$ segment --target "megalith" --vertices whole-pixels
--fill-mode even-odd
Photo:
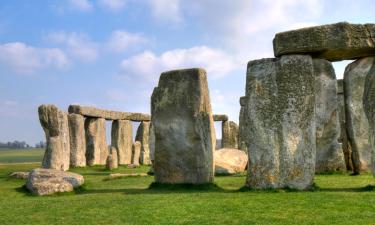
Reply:
[[[154,163],[155,181],[159,183],[180,183],[201,184],[213,182],[214,176],[213,152],[216,144],[216,139],[210,101],[206,72],[202,69],[196,68],[192,69],[176,70],[162,73],[160,77],[158,85],[154,90],[152,95],[151,104],[152,111],[151,115],[151,119],[155,134],[155,159]]]
[[[106,169],[111,170],[118,168],[118,154],[116,148],[112,146],[110,146],[109,149],[110,154],[107,156],[106,163]]]
[[[315,172],[319,173],[341,171],[345,171],[346,169],[342,147],[338,141],[340,133],[340,128],[338,112],[337,85],[336,76],[331,62],[323,59],[314,59],[313,62],[314,66],[315,82],[316,126],[316,163]]]
[[[369,171],[371,167],[371,158],[372,148],[370,143],[369,122],[366,116],[363,105],[364,90],[366,77],[371,68],[371,63],[369,63],[369,58],[362,58],[353,62],[346,67],[344,75],[344,84],[345,106],[348,137],[352,150],[353,172],[358,175],[362,171]]]
[[[249,161],[246,186],[256,189],[279,188],[307,189],[312,186],[315,170],[316,140],[315,109],[315,80],[312,57],[305,55],[288,55],[278,58],[272,58],[250,61],[247,68],[246,91],[246,98],[242,108],[240,125],[241,135],[247,145]]]
[[[86,141],[86,155],[87,165],[91,166],[96,165],[105,165],[108,154],[108,148],[106,142],[106,126],[105,119],[99,118],[88,117],[85,121]]]
[[[39,119],[42,127],[45,133],[46,139],[47,144],[42,164],[42,168],[61,170],[65,171],[69,169],[70,163],[70,152],[69,129],[67,113],[63,112],[53,105],[41,105],[38,109]]]
[[[70,144],[70,166],[73,167],[85,167],[86,165],[86,143],[85,132],[84,123],[85,119],[82,115],[76,114],[69,114],[68,117],[69,124]]]
[[[235,122],[231,121],[223,121],[222,124],[222,148],[229,148],[238,149],[238,126]]]
[[[120,165],[124,165],[131,164],[132,156],[132,147],[133,139],[132,122],[129,120],[115,120],[112,122],[111,137],[111,145],[117,149],[118,153],[118,162]]]
[[[149,141],[150,129],[150,122],[142,121],[139,126],[137,130],[137,132],[135,140],[140,142],[141,143],[140,162],[141,165],[149,165],[151,164],[150,155]]]
[[[132,160],[131,164],[136,165],[134,166],[139,166],[140,164],[141,145],[142,145],[140,141],[135,141],[132,146]]]

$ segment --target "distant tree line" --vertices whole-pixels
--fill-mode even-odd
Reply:
[[[16,140],[12,142],[0,142],[0,148],[5,148],[18,149],[31,148],[35,147],[36,148],[45,148],[46,144],[45,142],[41,141],[33,146],[32,146],[28,144],[24,141],[18,141]]]

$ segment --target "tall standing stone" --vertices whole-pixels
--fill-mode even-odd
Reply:
[[[364,94],[363,98],[363,102],[364,110],[369,122],[370,132],[370,141],[372,152],[372,167],[371,165],[373,175],[375,176],[375,57],[368,57],[359,60],[361,65],[362,72],[367,75],[366,76]]]
[[[86,155],[87,165],[91,166],[94,165],[105,165],[108,154],[108,148],[106,142],[106,124],[105,119],[101,118],[86,118],[85,122],[86,140]]]
[[[83,116],[78,114],[69,114],[68,117],[69,122],[70,146],[70,166],[73,167],[85,167],[86,165],[86,140],[85,135],[84,122],[85,120]]]
[[[132,124],[130,120],[114,120],[112,124],[111,137],[111,144],[117,149],[118,153],[118,160],[120,165],[124,165],[131,164],[132,156],[132,145],[133,141],[132,128]]]
[[[231,121],[223,121],[222,124],[222,148],[231,148],[238,149],[238,126],[235,122]]]
[[[359,174],[362,171],[369,171],[371,166],[371,155],[372,151],[370,142],[369,123],[364,111],[363,102],[363,98],[366,76],[371,68],[371,64],[368,62],[368,58],[364,58],[355,61],[346,67],[344,75],[344,90],[345,100],[346,116],[348,136],[352,150],[353,170],[355,174]]]
[[[149,141],[150,129],[150,122],[146,122],[145,121],[141,122],[138,128],[135,140],[138,141],[140,141],[141,145],[140,162],[143,165],[149,165],[151,164],[150,155]]]
[[[152,118],[151,120],[155,130],[155,161],[154,166],[156,183],[183,183],[200,184],[213,182],[214,176],[213,152],[215,147],[216,140],[208,87],[206,73],[203,69],[186,69],[166,72],[161,74],[158,85],[153,91],[151,103],[152,107]]]
[[[116,148],[112,146],[110,146],[109,149],[110,154],[107,156],[106,165],[106,169],[111,170],[118,168],[118,154]]]
[[[249,162],[246,186],[257,189],[274,188],[282,188],[286,187],[298,189],[305,189],[310,187],[313,183],[315,168],[316,141],[315,108],[315,80],[312,57],[303,55],[290,55],[275,59],[262,59],[248,62],[246,86],[246,103],[243,109],[240,124],[243,133],[241,134],[245,140],[249,154]]]
[[[321,59],[314,59],[315,89],[316,97],[315,95],[316,107],[316,165],[315,169],[317,173],[327,172],[344,171],[346,168],[342,148],[338,141],[340,132],[340,128],[338,112],[337,85],[335,72],[331,62]]]
[[[248,124],[244,124],[248,122],[245,118],[245,106],[248,104],[246,96],[242,96],[241,98],[240,96],[240,109],[239,122],[240,122],[238,130],[239,136],[238,134],[238,139],[239,149],[248,153],[248,148],[249,144],[246,141],[246,134],[248,131],[243,129],[246,127],[246,128],[249,127]],[[242,122],[242,126],[241,124]]]
[[[155,132],[154,127],[151,122],[150,127],[149,142],[150,156],[150,160],[153,165],[154,160],[155,146]]]
[[[70,163],[70,152],[69,129],[67,113],[63,112],[53,105],[41,105],[38,109],[39,119],[42,127],[45,133],[47,145],[42,164],[42,168],[61,170],[65,171],[69,169]]]
[[[136,166],[139,166],[140,164],[141,145],[141,142],[139,141],[135,141],[133,144],[132,149],[133,153],[132,151],[132,164]]]

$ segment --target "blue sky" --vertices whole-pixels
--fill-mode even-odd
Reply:
[[[54,104],[66,111],[69,104],[81,104],[116,110],[146,113],[150,111],[150,96],[161,72],[167,70],[191,67],[201,67],[207,69],[212,107],[214,112],[228,114],[231,120],[238,121],[239,104],[238,99],[244,94],[246,65],[249,60],[273,56],[272,41],[275,33],[300,27],[346,21],[353,23],[375,23],[375,5],[373,1],[323,0],[266,0],[262,1],[230,0],[86,0],[0,0],[0,141],[24,140],[32,145],[45,138],[38,120],[37,107],[41,104]],[[349,62],[335,63],[337,76],[341,78],[345,65]]]

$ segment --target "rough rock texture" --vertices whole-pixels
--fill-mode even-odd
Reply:
[[[228,116],[224,114],[214,114],[213,116],[213,120],[216,121],[227,121],[228,120]]]
[[[145,121],[150,121],[150,115],[141,113],[120,112],[116,111],[98,109],[96,108],[83,106],[75,105],[70,105],[69,108],[69,113],[74,113],[79,114],[90,117],[103,118],[109,120],[129,120],[138,122]]]
[[[362,171],[369,171],[371,166],[371,157],[372,149],[370,142],[369,123],[365,114],[363,104],[363,98],[366,76],[371,68],[371,63],[369,63],[368,58],[364,58],[355,61],[347,66],[344,75],[344,85],[345,105],[348,137],[352,150],[353,170],[355,174],[359,174]]]
[[[236,149],[224,148],[222,149],[217,150],[214,152],[215,168],[215,174],[223,174],[227,175],[232,174],[243,172],[245,171],[248,161],[248,157],[246,153],[243,151]]]
[[[141,147],[141,142],[139,141],[135,141],[133,144],[132,162],[133,165],[138,166],[140,165],[140,161]]]
[[[75,173],[56,170],[50,169],[35,169],[31,171],[26,184],[27,189],[32,193],[36,195],[48,195],[53,194],[59,192],[69,192],[76,188],[80,186],[85,182],[83,176]]]
[[[346,169],[342,147],[338,142],[340,132],[340,128],[338,112],[337,85],[335,72],[331,62],[323,59],[314,59],[315,87],[316,115],[316,163],[315,172],[317,173],[341,171],[345,171]]]
[[[123,165],[130,164],[132,159],[132,149],[133,137],[132,124],[130,120],[114,120],[112,124],[111,137],[111,145],[117,149],[118,151],[118,161],[120,165]]]
[[[181,183],[200,184],[212,182],[214,178],[214,172],[213,153],[216,140],[208,87],[206,73],[203,69],[186,69],[166,72],[161,74],[158,85],[153,91],[151,103],[152,107],[152,121],[155,131],[155,161],[154,165],[155,177],[156,182],[161,183]]]
[[[94,165],[105,165],[108,154],[109,154],[108,149],[106,142],[106,126],[105,119],[101,118],[86,118],[85,122],[86,140],[86,155],[87,165],[91,166]]]
[[[29,173],[30,172],[13,172],[8,176],[10,177],[20,179],[28,179]]]
[[[111,170],[118,168],[118,155],[117,151],[115,147],[111,146],[110,149],[110,153],[107,157],[106,164],[106,169]]]
[[[151,164],[150,155],[149,141],[150,129],[150,122],[141,122],[137,130],[137,132],[135,140],[140,142],[141,144],[140,163],[142,165],[149,165]]]
[[[150,156],[150,160],[153,165],[154,160],[155,146],[155,132],[154,127],[151,122],[150,126],[149,141]]]
[[[39,119],[45,133],[47,145],[42,164],[42,167],[45,168],[61,170],[68,170],[70,165],[70,148],[69,133],[68,118],[66,113],[59,110],[56,106],[52,105],[41,105],[38,109]]]
[[[375,24],[367,24],[363,25],[359,24],[351,24],[344,22],[333,24],[304,28],[296,30],[288,31],[276,34],[273,43],[275,56],[279,56],[289,54],[308,54],[313,56],[313,57],[326,59],[331,61],[335,61],[349,59],[354,59],[367,56],[375,55]]]
[[[69,124],[70,144],[70,166],[73,167],[85,167],[86,165],[86,143],[85,132],[84,123],[85,119],[82,115],[76,114],[69,114],[68,117]]]
[[[238,149],[238,126],[235,122],[231,121],[226,121],[222,122],[222,148],[231,148]]]
[[[316,140],[315,113],[315,78],[313,70],[313,62],[311,56],[295,55],[290,55],[275,59],[263,59],[248,62],[246,88],[247,103],[243,107],[240,124],[242,131],[242,135],[246,142],[249,154],[249,165],[246,186],[257,189],[288,187],[296,189],[305,189],[312,186],[315,169]]]
[[[364,110],[368,120],[370,129],[370,142],[372,150],[372,172],[375,177],[375,57],[369,57],[360,60],[361,66],[363,71],[366,75],[365,86],[363,100],[363,104]]]
[[[352,156],[352,152],[350,144],[348,140],[346,124],[345,107],[345,103],[343,85],[343,80],[341,79],[337,81],[338,89],[337,94],[339,109],[340,134],[339,141],[342,145],[342,148],[344,156],[346,166],[346,170],[353,171]]]
[[[240,111],[239,119],[238,136],[238,147],[239,149],[248,153],[248,149],[249,143],[246,142],[247,138],[246,139],[247,130],[244,129],[248,127],[248,125],[241,125],[241,123],[247,123],[245,116],[246,116],[245,109],[246,104],[248,104],[248,99],[246,96],[242,96],[241,98],[240,96],[240,106],[241,104]]]

